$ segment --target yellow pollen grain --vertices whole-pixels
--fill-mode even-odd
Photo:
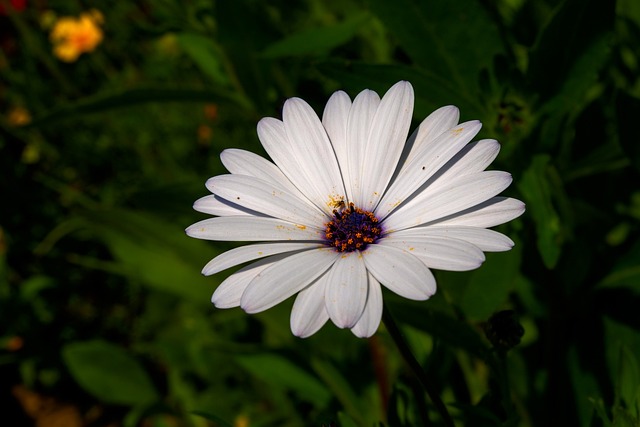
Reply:
[[[295,226],[301,230],[305,230],[306,228],[306,226],[297,224]]]
[[[454,136],[458,136],[464,129],[465,128],[461,127],[456,129],[451,130],[451,132]]]

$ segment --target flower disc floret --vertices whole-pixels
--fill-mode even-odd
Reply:
[[[339,252],[351,252],[357,250],[364,250],[369,244],[373,243],[380,237],[382,230],[375,215],[371,212],[356,208],[352,202],[347,209],[341,210],[333,210],[334,218],[326,224],[325,235],[329,244]]]

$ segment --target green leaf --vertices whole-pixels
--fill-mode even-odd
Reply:
[[[233,427],[233,424],[228,422],[220,417],[217,416],[213,414],[203,411],[193,411],[195,412],[191,412],[191,414],[201,417],[209,421],[210,421],[214,422],[216,426],[223,427]]]
[[[229,83],[229,79],[224,70],[222,53],[216,43],[211,39],[203,35],[191,33],[182,33],[176,35],[176,39],[181,47],[191,58],[205,74],[209,76],[214,82],[222,86],[227,86]]]
[[[288,359],[278,354],[268,354],[264,354],[244,355],[236,357],[236,361],[246,370],[256,377],[276,388],[292,390],[302,398],[306,399],[320,406],[325,406],[331,398],[331,394],[327,389],[320,381]]]
[[[110,249],[117,262],[113,267],[113,271],[139,281],[148,286],[203,304],[208,303],[212,290],[220,281],[212,277],[203,277],[200,272],[205,263],[216,255],[212,245],[202,241],[190,238],[184,234],[184,229],[181,225],[168,223],[150,214],[121,209],[88,211],[83,216],[89,229],[101,239]]]
[[[309,55],[318,55],[325,54],[353,38],[363,24],[371,19],[369,13],[359,13],[343,22],[335,25],[319,28],[311,29],[292,35],[277,42],[269,46],[262,52],[261,56],[267,58],[276,58],[292,56]]]
[[[519,189],[527,203],[527,208],[535,222],[537,238],[537,246],[546,267],[550,269],[555,266],[561,254],[562,234],[561,221],[552,203],[551,187],[547,169],[551,159],[547,154],[535,156],[530,166],[524,173],[518,184]]]
[[[210,102],[232,102],[246,107],[241,98],[229,91],[212,88],[206,90],[198,89],[134,88],[107,92],[85,98],[70,104],[58,107],[43,115],[35,118],[32,122],[25,126],[25,128],[50,126],[64,120],[75,120],[86,115],[99,113],[146,103],[179,102],[197,102],[201,103]]]
[[[102,340],[85,341],[66,345],[62,350],[63,359],[73,377],[80,386],[92,395],[106,403],[128,405],[146,405],[152,403],[158,399],[158,395],[149,377],[138,361],[123,348]]]
[[[393,315],[396,320],[426,332],[439,339],[455,347],[461,348],[478,357],[482,358],[486,356],[487,348],[485,342],[479,334],[468,324],[440,311],[432,309],[431,306],[425,304],[424,302],[416,303],[404,300],[397,300],[393,298],[389,298],[384,301],[390,306]]]
[[[354,419],[357,423],[361,425],[365,423],[363,416],[363,411],[361,407],[359,399],[349,383],[340,371],[335,368],[330,362],[316,358],[312,358],[310,363],[317,374],[324,382],[342,405],[349,416]]]
[[[494,56],[504,52],[502,40],[497,27],[481,4],[477,0],[437,1],[401,0],[392,2],[385,0],[370,0],[372,10],[398,40],[400,45],[418,66],[443,78],[464,90],[478,91],[479,76],[481,71],[491,68]]]
[[[640,295],[640,239],[631,247],[627,253],[620,257],[613,267],[610,272],[599,285],[599,287],[606,288],[617,288],[622,287],[632,290]]]
[[[477,98],[473,96],[446,78],[441,77],[431,72],[401,65],[382,65],[348,61],[330,60],[317,64],[322,73],[339,82],[344,89],[351,91],[353,96],[358,92],[368,88],[382,95],[394,84],[401,80],[407,80],[412,84],[416,96],[415,101],[414,115],[418,117],[425,117],[436,109],[445,105],[457,105],[466,117],[483,118],[484,106],[478,103]]]
[[[487,254],[487,259],[481,268],[473,272],[460,303],[460,308],[471,320],[485,320],[501,306],[507,299],[509,294],[513,289],[518,278],[521,255],[520,249],[516,247],[508,252],[493,254]]]
[[[540,95],[545,98],[558,91],[559,87],[574,78],[571,72],[577,60],[587,52],[589,46],[593,45],[595,41],[612,31],[615,6],[615,2],[611,1],[591,0],[565,0],[556,10],[540,34],[530,56],[529,79],[536,87]],[[554,78],[548,78],[551,69]]]
[[[627,156],[636,169],[640,172],[640,130],[636,123],[637,117],[640,117],[640,99],[631,96],[622,92],[618,94],[616,101],[616,111],[618,122],[620,143]]]

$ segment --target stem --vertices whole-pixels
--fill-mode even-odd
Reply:
[[[454,423],[446,407],[442,401],[436,389],[427,377],[425,372],[413,354],[407,342],[386,306],[383,309],[383,314],[382,318],[386,328],[394,341],[402,357],[421,383],[442,419],[447,427],[455,427]]]

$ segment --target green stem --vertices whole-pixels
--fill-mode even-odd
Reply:
[[[394,341],[402,357],[421,383],[442,419],[447,427],[455,427],[454,423],[447,409],[434,386],[427,377],[425,372],[413,354],[407,342],[386,306],[383,309],[383,314],[382,318],[386,328]]]

